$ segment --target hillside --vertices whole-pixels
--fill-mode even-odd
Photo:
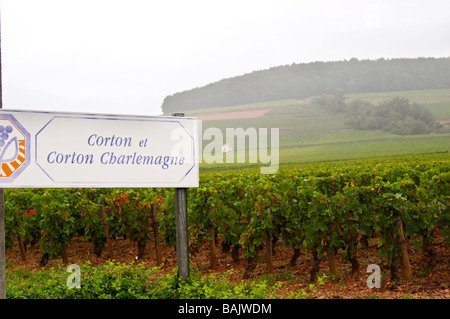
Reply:
[[[391,99],[396,96],[406,98],[412,103],[419,103],[430,110],[434,119],[443,126],[431,134],[402,135],[376,130],[358,130],[351,127],[348,122],[348,115],[343,113],[330,113],[315,104],[315,98],[283,100],[219,108],[195,110],[186,113],[187,116],[195,116],[202,121],[202,133],[209,128],[216,128],[225,134],[227,128],[269,128],[279,128],[280,165],[341,160],[370,158],[388,156],[414,155],[427,153],[446,152],[450,149],[450,90],[419,90],[415,91],[404,91],[373,93],[345,94],[345,101],[349,104],[356,100],[362,100],[375,105]],[[223,154],[224,164],[213,163],[200,165],[202,170],[209,169],[247,167],[261,167],[261,163],[250,165],[247,159],[246,164],[224,163],[227,155]],[[235,153],[245,152],[248,159],[248,143],[245,149],[234,149]],[[209,144],[210,140],[203,139],[203,148]],[[226,141],[226,134],[223,138],[224,145]]]
[[[368,60],[352,59],[348,61],[317,62],[279,66],[234,77],[168,96],[163,101],[162,110],[165,115],[174,112],[186,112],[190,110],[238,105],[289,99],[299,99],[326,94],[333,94],[337,89],[349,94],[375,92],[390,92],[411,90],[444,89],[450,88],[450,57],[445,58],[388,59]]]

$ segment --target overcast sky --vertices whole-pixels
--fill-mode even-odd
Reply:
[[[228,0],[224,1],[204,0],[1,0],[1,42],[3,105],[4,109],[15,109],[150,115],[160,115],[163,99],[168,95],[205,85],[219,80],[281,65],[319,61],[347,60],[351,58],[366,59],[415,57],[450,57],[450,0],[387,0],[383,1],[341,0]]]

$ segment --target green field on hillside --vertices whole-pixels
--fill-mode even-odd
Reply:
[[[355,130],[349,125],[345,114],[335,114],[324,111],[313,103],[314,98],[303,100],[285,100],[204,110],[199,110],[190,114],[219,113],[255,109],[272,108],[265,115],[255,118],[224,120],[202,121],[202,131],[212,127],[220,129],[224,135],[222,143],[226,142],[226,128],[253,128],[257,129],[262,128],[279,128],[279,145],[280,165],[355,159],[363,159],[390,156],[413,155],[448,152],[450,148],[450,131],[448,125],[442,128],[439,133],[420,135],[400,135],[379,131]],[[428,108],[436,119],[443,123],[450,118],[450,89],[445,90],[432,90],[389,92],[344,95],[347,103],[356,100],[366,100],[374,105],[397,96],[406,98],[412,103],[418,103]],[[249,163],[247,159],[246,163],[201,163],[201,170],[241,168],[246,167],[256,167],[262,165]],[[236,156],[241,152],[248,152],[249,146],[248,138],[244,149],[235,147]],[[204,148],[210,141],[203,141]],[[270,146],[270,136],[268,142]]]
[[[376,93],[354,94],[345,95],[349,101],[356,99],[363,99],[375,104],[385,100],[393,98],[397,96],[407,98],[412,102],[422,104],[428,107],[436,119],[450,119],[450,89],[445,89],[439,90],[434,90],[403,91],[395,92],[384,92]]]

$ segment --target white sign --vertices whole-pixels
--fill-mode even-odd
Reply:
[[[6,188],[35,187],[198,187],[198,119],[185,117],[162,117],[140,116],[23,111],[0,109],[0,187]]]

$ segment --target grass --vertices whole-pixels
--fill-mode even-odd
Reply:
[[[280,163],[297,163],[318,162],[339,160],[359,159],[390,156],[409,155],[415,155],[449,151],[450,134],[446,134],[441,136],[418,136],[414,138],[404,138],[380,140],[352,141],[346,142],[325,144],[300,148],[284,149],[280,152]]]
[[[448,147],[443,146],[444,142],[448,144],[450,138],[450,134],[447,134],[447,142],[444,141],[442,137],[417,139],[416,141],[407,140],[375,141],[361,143],[353,142],[339,144],[321,145],[305,147],[285,148],[280,151],[279,168],[305,164],[324,163],[336,163],[356,160],[367,161],[379,159],[399,158],[419,156],[421,157],[429,155],[432,156],[438,153],[448,154]],[[230,170],[253,169],[259,171],[261,167],[266,167],[272,165],[268,163],[227,163],[212,163],[208,164],[204,163],[200,164],[200,172],[221,171]]]
[[[346,122],[345,116],[341,114],[330,114],[311,104],[311,99],[303,100],[289,100],[275,101],[213,109],[202,110],[205,112],[237,110],[273,107],[271,111],[262,116],[257,118],[214,121],[202,121],[202,130],[212,127],[217,128],[224,134],[222,143],[226,143],[225,128],[268,128],[279,128],[279,143],[280,165],[353,159],[363,159],[390,156],[424,154],[449,151],[450,147],[450,134],[447,130],[437,134],[403,136],[379,131],[367,131],[353,130]],[[450,89],[430,90],[350,94],[346,95],[346,100],[362,99],[370,102],[375,105],[384,100],[399,96],[406,97],[412,102],[420,103],[429,108],[436,119],[450,119]],[[201,170],[252,168],[262,166],[246,162],[248,164],[222,163],[201,164]],[[210,140],[204,140],[203,147],[209,144]]]
[[[429,103],[427,104],[432,114],[435,119],[450,119],[450,101],[445,101],[447,102],[443,102]]]
[[[144,264],[128,263],[120,263],[110,261],[103,265],[93,266],[88,262],[81,265],[80,278],[80,287],[69,288],[67,284],[70,274],[63,265],[47,270],[38,270],[34,272],[21,268],[7,271],[7,285],[6,290],[8,299],[128,299],[235,299],[256,299],[273,298],[282,284],[273,281],[269,284],[266,279],[258,279],[236,282],[231,281],[232,270],[219,274],[211,274],[205,275],[198,271],[193,270],[187,284],[179,283],[175,268],[172,274],[158,275],[159,267],[147,268]]]

